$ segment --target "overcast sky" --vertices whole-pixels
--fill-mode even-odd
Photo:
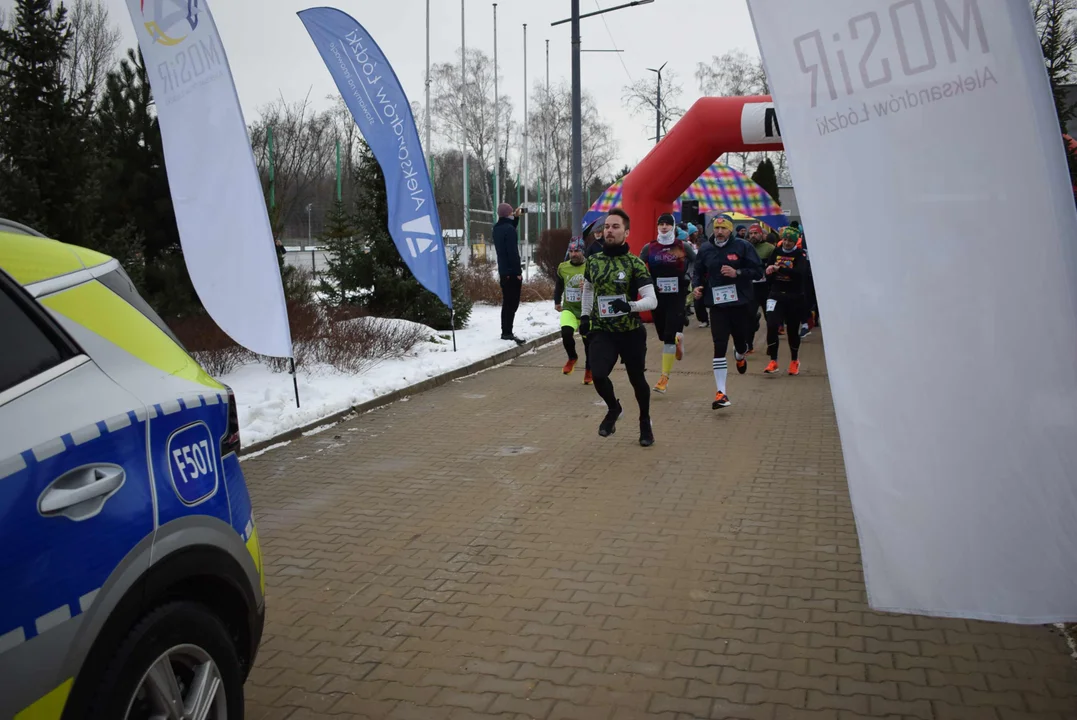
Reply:
[[[581,21],[583,49],[623,49],[625,53],[584,53],[582,63],[583,89],[594,96],[607,122],[613,126],[618,146],[617,166],[637,163],[653,145],[653,118],[632,117],[623,109],[622,86],[649,74],[646,69],[665,63],[678,74],[684,90],[680,105],[687,107],[700,95],[694,76],[697,63],[738,47],[758,55],[745,0],[656,0],[653,4],[629,8]],[[308,92],[319,108],[329,105],[326,96],[337,93],[329,73],[295,12],[321,3],[311,0],[208,0],[221,34],[248,124],[257,117],[259,108],[281,96],[290,101],[302,99]],[[502,92],[512,96],[517,120],[523,117],[524,81],[523,22],[528,24],[528,85],[545,78],[546,40],[550,41],[550,82],[571,77],[570,25],[551,27],[549,23],[569,17],[569,0],[499,0],[498,5],[498,55]],[[340,0],[330,4],[354,16],[385,51],[411,101],[425,101],[425,0]],[[431,0],[431,63],[452,61],[461,43],[461,4],[459,0]],[[466,44],[493,55],[493,12],[490,0],[466,0]],[[124,0],[103,0],[123,32],[123,51],[137,42]],[[628,0],[580,0],[583,13],[622,4]],[[11,8],[15,0],[0,0],[0,7]]]

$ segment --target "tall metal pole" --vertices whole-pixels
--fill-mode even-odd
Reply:
[[[493,3],[494,41],[494,119],[495,126],[494,133],[495,166],[494,171],[494,194],[493,201],[495,218],[500,199],[500,162],[499,131],[500,127],[499,116],[498,71],[497,17],[497,3]]]
[[[529,157],[528,102],[527,45],[527,24],[523,23],[523,53],[524,75],[524,154],[523,160],[524,174],[523,205],[527,205],[529,190]],[[529,217],[522,213],[524,221],[525,279],[529,279],[530,254],[529,249]]]
[[[462,81],[460,103],[462,126],[463,207],[464,243],[467,257],[470,258],[470,233],[468,160],[466,100],[466,46],[465,23],[465,0],[461,0],[461,59]]]
[[[426,65],[425,88],[425,102],[426,106],[425,115],[425,144],[424,151],[432,164],[431,131],[431,81],[430,66],[431,62],[430,45],[430,0],[426,0]],[[433,176],[432,165],[429,165],[429,167]]]
[[[550,195],[548,162],[549,148],[549,134],[546,125],[546,114],[543,112],[543,127],[544,131],[543,144],[543,180],[547,190],[546,217],[546,225],[548,229],[552,229],[551,220],[551,205],[549,199]],[[547,108],[551,105],[550,94],[549,50],[549,38],[545,40],[546,49],[546,97]]]
[[[582,186],[582,120],[580,36],[580,0],[571,0],[572,70],[572,154],[571,171],[572,193],[572,233],[581,232],[583,225]]]

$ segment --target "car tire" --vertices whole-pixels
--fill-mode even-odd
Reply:
[[[168,603],[153,610],[134,626],[117,650],[105,673],[87,717],[121,720],[140,720],[162,710],[160,704],[167,701],[190,702],[197,694],[196,687],[217,687],[217,692],[202,692],[202,701],[212,698],[213,709],[206,716],[208,720],[242,720],[244,711],[242,669],[235,646],[224,623],[205,606],[194,602],[181,601]]]

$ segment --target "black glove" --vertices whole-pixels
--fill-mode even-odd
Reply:
[[[618,299],[611,301],[609,304],[610,309],[620,313],[627,313],[631,312],[631,308],[629,304],[626,300],[618,298]]]
[[[590,320],[589,316],[582,316],[580,319],[579,332],[582,337],[586,337],[590,332]]]

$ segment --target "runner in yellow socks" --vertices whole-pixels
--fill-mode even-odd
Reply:
[[[658,306],[652,313],[655,329],[663,344],[662,365],[662,375],[653,390],[660,393],[666,392],[675,360],[680,360],[683,355],[683,333],[686,308],[685,300],[688,288],[687,271],[696,258],[692,247],[677,237],[673,216],[667,213],[660,217],[657,224],[657,238],[641,248],[640,257],[651,273],[658,300]]]

